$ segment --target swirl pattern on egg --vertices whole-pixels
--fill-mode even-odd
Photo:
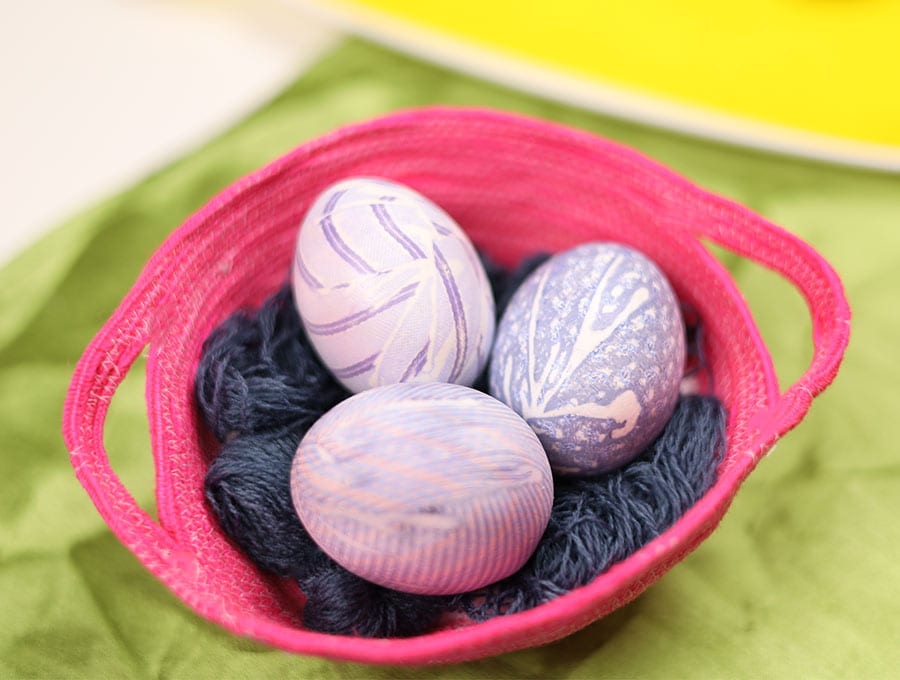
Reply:
[[[443,381],[471,386],[485,366],[494,336],[494,302],[486,273],[468,236],[442,208],[412,189],[387,180],[360,177],[341,180],[319,195],[302,222],[291,275],[295,299],[308,338],[327,367],[344,386],[354,392],[397,382]]]
[[[299,518],[315,542],[338,563],[360,577],[389,588],[412,593],[439,595],[467,592],[503,578],[517,571],[534,551],[548,523],[553,502],[553,483],[549,462],[537,437],[524,421],[498,400],[474,389],[447,383],[385,385],[354,395],[332,409],[316,422],[300,443],[291,470],[292,499]]]
[[[532,273],[513,297],[499,324],[489,375],[490,392],[522,416],[537,433],[546,450],[554,471],[561,474],[590,475],[609,471],[630,462],[662,431],[676,404],[685,361],[685,336],[679,304],[666,278],[653,262],[633,249],[614,243],[587,243],[553,257]]]

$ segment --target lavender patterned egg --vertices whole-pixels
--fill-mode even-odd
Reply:
[[[495,330],[494,303],[486,273],[469,238],[445,211],[417,192],[399,184],[375,178],[350,178],[332,185],[319,196],[303,219],[296,246],[292,272],[293,293],[306,333],[323,362],[346,388],[355,392],[390,383],[440,381],[471,385],[486,365]]]
[[[676,405],[685,357],[684,327],[678,302],[666,278],[654,263],[635,250],[613,243],[588,243],[552,257],[534,272],[514,295],[499,325],[489,375],[490,392],[522,416],[537,433],[557,474],[591,475],[610,471],[632,460],[661,432]]]
[[[553,497],[552,475],[547,458],[536,435],[520,417],[494,398],[470,388],[448,383],[403,384],[375,388],[349,397],[319,419],[300,442],[291,471],[292,501],[300,519],[315,542],[338,563],[362,578],[395,590],[423,594],[453,594],[475,589],[515,573],[532,554],[549,520]]]

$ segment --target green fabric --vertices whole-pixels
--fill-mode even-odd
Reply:
[[[64,225],[0,271],[0,677],[345,678],[747,677],[895,677],[900,664],[900,461],[890,428],[900,410],[900,363],[893,357],[900,343],[900,318],[895,307],[900,279],[900,181],[898,177],[786,159],[708,143],[600,117],[511,92],[426,65],[359,41],[343,44],[267,106],[213,142]],[[305,140],[344,123],[401,108],[438,102],[482,105],[523,111],[599,132],[642,150],[707,187],[735,198],[812,242],[842,274],[854,311],[853,338],[840,376],[799,428],[786,437],[747,481],[719,529],[694,553],[632,604],[554,645],[467,664],[426,669],[379,668],[293,656],[233,636],[194,615],[152,577],[110,533],[74,477],[60,435],[61,405],[77,357],[134,281],[145,261],[170,231],[224,185]],[[753,307],[785,384],[800,375],[811,355],[809,324],[801,298],[777,276],[727,254],[722,255]],[[105,439],[116,469],[144,507],[153,507],[153,483],[143,399],[143,366],[140,361],[112,405]]]

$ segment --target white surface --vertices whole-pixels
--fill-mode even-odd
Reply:
[[[0,223],[0,265],[72,212],[125,187],[220,132],[268,99],[334,43],[338,35],[302,13],[289,10],[275,0],[208,0],[30,0],[26,2],[0,2],[0,148],[4,159],[0,179],[3,219]]]
[[[442,35],[380,12],[329,0],[282,0],[337,30],[355,34],[432,62],[527,92],[619,118],[727,143],[789,155],[892,172],[900,172],[900,151],[897,147],[849,140],[756,121],[630,90],[617,85],[579,76],[520,58],[515,58],[461,39]]]

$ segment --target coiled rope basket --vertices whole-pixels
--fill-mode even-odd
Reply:
[[[142,563],[198,614],[232,631],[293,652],[368,663],[401,664],[460,662],[550,642],[568,635],[629,602],[695,548],[715,529],[740,485],[775,441],[802,419],[813,399],[835,378],[849,335],[849,309],[836,273],[810,246],[741,206],[705,191],[634,151],[590,134],[539,120],[483,109],[427,108],[397,113],[341,129],[305,144],[225,189],[175,231],[154,255],[125,299],[87,348],[77,366],[64,409],[64,433],[76,474],[111,529]],[[662,267],[682,301],[697,310],[704,323],[704,348],[716,391],[728,410],[728,447],[714,486],[670,529],[589,584],[534,609],[477,623],[460,622],[429,634],[406,639],[370,639],[322,634],[302,629],[298,613],[303,595],[258,569],[224,537],[203,498],[203,478],[216,447],[193,403],[193,380],[203,341],[214,327],[238,308],[257,305],[286,281],[299,222],[315,196],[331,182],[349,175],[379,175],[411,186],[440,204],[462,225],[477,246],[498,263],[511,266],[535,252],[555,252],[589,240],[616,240],[640,249]],[[704,245],[705,239],[774,270],[794,284],[809,305],[815,350],[810,367],[788,390],[780,392],[771,359],[746,304],[731,277]],[[149,344],[147,400],[156,477],[158,523],[142,510],[112,470],[103,443],[103,428],[110,401],[135,359]]]

